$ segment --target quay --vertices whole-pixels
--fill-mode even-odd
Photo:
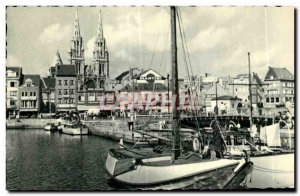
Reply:
[[[136,139],[140,137],[141,134],[135,132],[133,138],[133,133],[129,129],[128,123],[131,118],[109,118],[105,119],[95,119],[93,120],[89,119],[82,122],[89,128],[89,133],[95,135],[118,141],[122,138],[124,142],[129,143],[134,143]],[[46,118],[28,119],[6,119],[6,129],[43,129],[47,123],[55,123],[58,119]],[[137,116],[134,121],[134,125],[135,129],[145,130],[155,129],[159,129],[159,121],[168,121],[170,117],[169,116],[154,115],[150,116]],[[196,117],[183,116],[181,120],[181,127],[191,129],[197,130],[197,126],[201,129],[208,127],[214,118],[213,116],[205,116],[197,117],[197,121],[201,123],[196,123]],[[218,119],[222,125],[226,125],[231,121],[237,124],[241,124],[241,128],[249,128],[249,116],[233,116],[225,115],[223,116],[218,116]],[[255,124],[259,124],[262,126],[270,125],[275,122],[278,122],[279,118],[264,117],[254,116],[253,120]],[[160,136],[165,136],[169,138],[172,132],[166,133],[159,132],[151,133],[151,131],[147,133],[156,134]],[[287,135],[286,131],[281,135],[284,137],[283,135]],[[154,126],[152,125],[157,124]]]
[[[43,128],[48,123],[55,123],[58,119],[48,118],[24,118],[20,119],[6,119],[6,129],[24,129],[28,128],[33,129],[39,129]],[[213,116],[201,116],[197,117],[189,116],[183,116],[181,119],[181,126],[184,128],[188,128],[195,129],[200,128],[209,127],[211,122],[216,118]],[[127,118],[117,118],[113,120],[112,118],[106,118],[108,119],[86,120],[85,121],[88,127],[94,129],[99,126],[103,125],[108,128],[110,126],[114,127],[115,126],[120,126],[121,129],[128,130],[128,126],[127,122],[131,119]],[[217,118],[223,126],[230,121],[234,122],[236,124],[240,124],[241,128],[250,128],[250,123],[249,116],[233,115],[226,115],[222,116],[218,116]],[[162,120],[168,121],[170,118],[170,116],[154,115],[151,116],[143,115],[136,116],[135,125],[145,125],[151,123],[156,123]],[[267,126],[277,122],[281,119],[278,117],[253,116],[253,123],[263,126]],[[200,122],[197,126],[197,121]]]

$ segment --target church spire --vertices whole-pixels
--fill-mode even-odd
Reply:
[[[56,65],[62,65],[63,63],[59,52],[57,49],[56,56]]]
[[[78,11],[78,7],[76,10],[75,20],[74,27],[74,37],[80,37],[80,29],[79,22]]]
[[[101,11],[99,8],[98,19],[98,30],[97,28],[98,34],[98,38],[103,38],[103,31],[102,20]]]

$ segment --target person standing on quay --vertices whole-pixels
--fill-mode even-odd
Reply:
[[[237,105],[237,112],[239,116],[241,113],[242,103],[239,101]]]

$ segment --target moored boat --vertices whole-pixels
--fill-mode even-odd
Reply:
[[[53,124],[52,123],[48,123],[44,128],[45,131],[56,131],[56,126]]]
[[[244,168],[249,167],[251,168],[252,164],[247,158],[233,159],[227,158],[223,158],[221,151],[221,142],[215,145],[213,149],[209,149],[203,153],[187,151],[182,148],[180,136],[180,126],[179,122],[180,116],[179,111],[177,107],[179,103],[178,76],[176,33],[176,15],[179,17],[175,7],[171,5],[171,17],[172,73],[172,92],[174,104],[172,106],[172,140],[168,142],[169,139],[147,133],[148,136],[156,137],[157,139],[167,141],[163,146],[158,145],[155,147],[139,147],[134,145],[131,149],[121,145],[121,148],[111,149],[109,150],[106,161],[106,169],[111,178],[119,183],[123,186],[134,189],[151,190],[164,189],[162,190],[182,189],[196,183],[200,185],[196,189],[222,189],[236,177]],[[217,121],[214,125],[214,137],[219,138],[219,126]],[[144,136],[145,132],[139,132]]]
[[[79,123],[80,124],[67,124],[62,126],[62,133],[68,134],[71,135],[87,135],[88,133],[88,127]]]

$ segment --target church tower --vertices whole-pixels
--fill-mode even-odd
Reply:
[[[107,79],[109,78],[109,54],[107,48],[106,41],[103,34],[103,30],[101,12],[99,11],[97,31],[97,35],[94,47],[92,62],[92,66],[94,70],[94,74],[97,75],[97,84],[98,88],[102,88],[103,89]]]
[[[70,47],[69,56],[70,64],[75,65],[78,79],[82,81],[83,80],[85,75],[84,56],[84,49],[82,35],[81,37],[80,30],[78,14],[78,10],[76,10],[76,13],[74,27],[74,31],[72,39],[70,42]]]

